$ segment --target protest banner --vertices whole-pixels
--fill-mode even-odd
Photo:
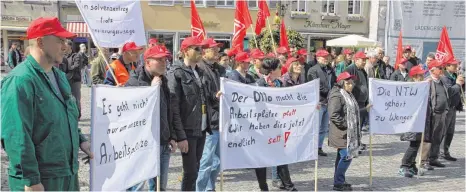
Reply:
[[[94,43],[100,47],[113,48],[120,48],[125,42],[134,41],[139,46],[146,45],[145,32],[143,23],[141,7],[139,0],[111,1],[98,1],[76,0],[76,4],[84,20],[87,24]]]
[[[369,81],[369,101],[373,106],[370,111],[369,119],[370,131],[373,134],[395,134],[409,132],[423,132],[425,127],[426,112],[427,108],[429,91],[429,82],[400,82],[381,80],[371,78]]]
[[[221,78],[221,90],[223,94],[220,103],[220,136],[221,170],[248,168],[255,168],[275,166],[317,159],[319,118],[319,112],[316,108],[319,100],[319,84],[318,80],[292,87],[282,88],[274,88],[260,87],[238,83],[228,79]]]
[[[113,191],[124,190],[138,183],[154,177],[159,174],[160,119],[159,118],[160,113],[159,86],[131,88],[100,86],[95,86],[92,88],[91,121],[91,136],[92,150],[94,154],[94,158],[91,162],[91,176],[90,191]]]

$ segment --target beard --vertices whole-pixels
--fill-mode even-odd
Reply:
[[[61,64],[63,59],[63,56],[58,58],[59,57],[52,56],[52,54],[45,52],[45,56],[49,64],[56,65]]]

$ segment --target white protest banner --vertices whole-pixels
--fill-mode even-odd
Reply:
[[[128,41],[134,41],[139,46],[146,45],[145,34],[140,3],[140,0],[109,1],[76,0],[76,4],[83,18],[89,27],[89,31],[95,44],[99,45],[101,47],[114,48],[118,48]]]
[[[429,82],[400,82],[374,79],[370,77],[369,82],[369,102],[373,105],[370,111],[369,119],[370,131],[373,134],[395,134],[409,132],[423,132],[425,128],[425,123],[429,92]]]
[[[94,154],[94,158],[91,162],[91,176],[90,191],[119,191],[124,190],[140,182],[159,175],[160,126],[159,117],[160,113],[159,86],[128,88],[101,86],[95,86],[92,91],[92,102],[91,109],[92,119],[91,128],[92,150]]]
[[[274,166],[299,162],[313,160],[317,159],[319,116],[319,112],[316,108],[319,100],[319,84],[318,80],[292,87],[282,88],[273,88],[261,87],[243,84],[227,79],[221,78],[221,90],[223,94],[221,99],[220,110],[220,137],[221,170],[247,168],[256,168]]]

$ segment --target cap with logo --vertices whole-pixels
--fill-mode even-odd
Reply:
[[[316,57],[327,57],[329,55],[328,51],[324,50],[326,49],[320,49],[322,50],[318,50],[316,54]]]
[[[238,62],[250,62],[250,60],[249,56],[247,52],[240,52],[236,54],[235,57],[235,61]]]
[[[145,60],[149,58],[156,58],[156,59],[165,57],[169,56],[169,53],[164,46],[156,45],[146,50],[144,54],[144,58]]]
[[[125,43],[122,49],[122,51],[123,53],[129,51],[138,51],[143,49],[143,47],[141,47],[137,46],[135,42],[131,41],[126,43]]]
[[[185,50],[191,46],[199,46],[203,47],[207,46],[203,44],[203,42],[197,37],[191,36],[186,38],[182,41],[181,46],[181,50]]]
[[[357,52],[354,56],[354,59],[366,59],[367,57],[365,53],[361,51]]]
[[[76,37],[76,34],[70,32],[63,28],[60,22],[57,17],[41,17],[37,19],[31,22],[31,23],[27,29],[27,39],[33,39],[45,36],[51,35],[63,38],[71,38]]]
[[[428,69],[431,70],[434,68],[438,68],[443,67],[443,64],[440,62],[436,60],[432,60],[428,65]]]
[[[298,52],[299,55],[304,55],[302,56],[308,55],[307,50],[303,48],[304,49],[299,49]]]
[[[343,50],[343,52],[345,55],[352,54],[353,54],[353,51],[350,49],[347,48]]]
[[[252,50],[251,51],[251,57],[254,59],[263,59],[265,58],[265,54],[260,50],[258,49],[254,49]]]
[[[286,54],[288,51],[289,50],[285,47],[283,46],[276,49],[276,51],[277,53],[282,54]]]
[[[339,76],[338,76],[336,81],[339,82],[342,80],[343,80],[354,79],[352,80],[356,79],[356,76],[349,74],[351,73],[346,72],[342,72],[342,74],[341,72]]]
[[[204,47],[205,48],[222,47],[223,47],[223,43],[218,43],[212,38],[208,38],[203,41],[202,42],[202,43]]]
[[[419,65],[412,67],[410,71],[409,72],[409,76],[412,77],[416,75],[424,75],[426,71],[427,70],[423,70],[421,66]]]

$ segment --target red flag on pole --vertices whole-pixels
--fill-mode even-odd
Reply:
[[[202,20],[200,18],[196,8],[194,0],[191,0],[191,35],[194,36],[198,37],[199,39],[203,40],[206,38],[206,34],[205,30],[203,26]]]
[[[285,26],[284,19],[282,19],[280,30],[280,47],[286,47],[288,51],[289,49],[289,45],[287,37],[286,27]]]
[[[246,35],[246,31],[252,23],[252,19],[251,19],[246,1],[236,1],[235,19],[234,22],[234,32],[232,42],[232,49],[238,51],[242,51],[243,49],[243,42],[244,38]]]
[[[396,57],[395,64],[394,68],[397,70],[398,70],[398,64],[400,63],[403,58],[403,54],[402,37],[402,33],[400,30],[398,41],[397,53]]]
[[[440,38],[436,52],[435,57],[436,60],[443,64],[451,62],[454,60],[454,56],[451,44],[446,27],[444,26],[441,33]]]
[[[270,15],[269,9],[267,4],[265,0],[259,0],[258,5],[259,10],[258,11],[256,23],[255,29],[255,33],[256,35],[260,35],[261,31],[266,25],[266,20]]]

